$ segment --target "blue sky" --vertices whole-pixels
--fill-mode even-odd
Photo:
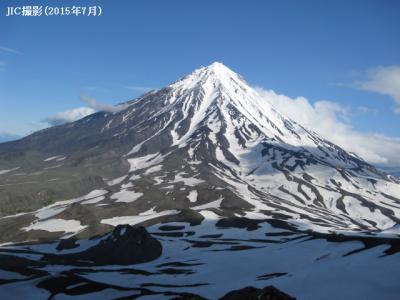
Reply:
[[[200,66],[220,61],[243,76],[249,83],[294,98],[302,95],[312,105],[323,99],[334,102],[347,112],[334,115],[361,134],[379,133],[389,138],[400,137],[400,114],[394,112],[400,101],[395,99],[397,92],[364,85],[379,75],[379,69],[400,66],[400,1],[185,1],[181,0],[157,1],[142,0],[126,1],[10,1],[0,2],[0,133],[23,135],[48,125],[43,120],[60,112],[85,106],[78,96],[83,93],[102,103],[114,104],[135,98],[147,88],[162,87]],[[70,16],[44,17],[5,17],[7,6],[30,5],[102,5],[103,13],[102,17],[74,17]]]

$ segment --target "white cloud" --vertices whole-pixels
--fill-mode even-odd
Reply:
[[[155,88],[150,87],[138,86],[125,86],[125,88],[136,91],[144,93],[148,92],[155,89]]]
[[[390,66],[373,68],[367,71],[365,80],[356,82],[355,85],[357,88],[368,91],[376,92],[382,94],[387,95],[393,98],[396,104],[394,111],[395,113],[400,114],[400,66],[392,65],[394,66]]]
[[[357,131],[348,123],[349,119],[348,109],[332,101],[318,101],[312,104],[304,97],[291,98],[284,95],[278,94],[271,90],[265,90],[261,88],[256,88],[263,98],[271,103],[278,111],[306,127],[316,132],[328,140],[340,146],[348,151],[354,152],[368,162],[383,167],[390,166],[400,168],[399,154],[400,152],[400,138],[393,138],[387,137],[381,134],[369,133],[362,133]]]
[[[122,104],[116,105],[103,104],[98,102],[93,98],[89,97],[85,95],[81,95],[80,98],[82,102],[83,102],[91,108],[97,111],[101,111],[115,113],[121,111],[125,109],[130,105],[126,104]]]
[[[81,107],[79,108],[73,109],[61,112],[59,112],[52,116],[46,118],[42,121],[54,126],[71,122],[78,120],[86,116],[94,113],[95,111],[94,109],[87,107]]]
[[[55,115],[46,118],[41,121],[49,124],[53,126],[71,122],[78,120],[86,116],[94,113],[98,111],[101,111],[115,113],[120,111],[130,106],[127,104],[111,105],[99,103],[93,98],[83,95],[80,96],[82,102],[84,102],[89,107],[81,107],[56,113]]]
[[[0,51],[2,52],[6,52],[14,54],[22,55],[23,53],[17,50],[11,48],[0,46]]]

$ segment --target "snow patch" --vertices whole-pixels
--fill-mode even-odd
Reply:
[[[122,202],[129,203],[134,201],[138,199],[142,196],[143,196],[143,193],[139,192],[132,191],[126,190],[122,190],[116,193],[111,196],[111,199],[118,199],[114,202]]]
[[[36,230],[42,230],[50,232],[57,232],[74,233],[82,230],[86,228],[88,226],[82,226],[80,222],[81,221],[75,220],[53,219],[43,221],[35,222],[30,225],[26,227],[20,228],[25,231]]]
[[[98,196],[100,197],[96,197],[92,199],[81,202],[81,204],[94,204],[102,201],[106,198],[103,196]]]
[[[63,160],[61,158],[65,159],[65,156],[61,155],[57,155],[55,156],[49,157],[43,160],[45,162],[47,162],[59,159]]]
[[[107,182],[108,185],[111,186],[119,184],[129,175],[125,175],[114,179]]]
[[[136,225],[145,221],[159,217],[164,216],[177,214],[179,212],[176,210],[168,210],[156,213],[153,208],[136,216],[123,216],[100,220],[102,224],[107,224],[112,226],[116,226],[122,224]]]
[[[191,191],[190,191],[187,197],[189,200],[189,201],[193,203],[197,201],[198,194],[197,190],[193,190]]]
[[[15,167],[17,168],[10,169],[6,169],[0,170],[0,175],[6,174],[10,172],[14,171],[20,168],[21,167]]]
[[[175,183],[182,182],[187,186],[191,186],[193,187],[202,183],[205,182],[204,180],[193,177],[183,177],[182,175],[186,174],[183,172],[179,172],[181,173],[176,174],[173,181],[170,181],[170,183]]]
[[[192,207],[190,208],[193,210],[205,210],[214,208],[219,209],[224,198],[221,196],[220,198],[216,200],[205,204]]]
[[[136,171],[142,169],[148,168],[154,165],[158,164],[162,162],[165,156],[164,156],[159,153],[155,153],[157,154],[150,154],[146,156],[128,159],[128,161],[130,165],[130,172]]]
[[[162,165],[157,165],[152,167],[151,167],[146,170],[145,173],[145,174],[149,174],[163,170],[162,169]]]

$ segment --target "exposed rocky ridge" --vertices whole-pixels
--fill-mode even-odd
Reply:
[[[92,246],[82,251],[77,250],[72,253],[64,254],[45,254],[41,260],[55,264],[89,265],[129,265],[146,262],[156,259],[161,255],[162,249],[160,242],[150,236],[144,227],[132,227],[128,225],[119,225],[110,233],[103,237],[96,238],[100,240]],[[77,248],[70,242],[61,241],[57,248],[60,250]],[[70,247],[65,247],[66,244],[72,244]]]

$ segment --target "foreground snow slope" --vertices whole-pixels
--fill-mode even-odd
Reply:
[[[108,299],[134,295],[140,299],[169,299],[183,293],[197,294],[208,299],[217,299],[230,291],[248,286],[261,287],[272,285],[298,299],[323,300],[350,299],[398,299],[400,288],[398,282],[400,266],[400,253],[391,250],[395,244],[390,240],[375,243],[360,239],[344,241],[328,239],[274,226],[268,223],[248,224],[248,228],[238,228],[244,224],[239,222],[223,223],[216,214],[208,209],[200,213],[208,219],[200,224],[191,226],[185,222],[177,222],[151,226],[147,229],[163,244],[162,256],[152,262],[125,266],[112,265],[102,266],[86,266],[58,264],[54,261],[47,263],[43,258],[45,253],[67,254],[82,251],[101,242],[97,239],[79,241],[79,247],[57,251],[57,244],[35,245],[0,249],[0,257],[7,255],[8,262],[18,257],[27,259],[20,270],[4,267],[5,259],[0,265],[0,293],[10,299],[19,299],[27,295],[32,299],[44,299],[49,297],[51,293],[55,299]]]

